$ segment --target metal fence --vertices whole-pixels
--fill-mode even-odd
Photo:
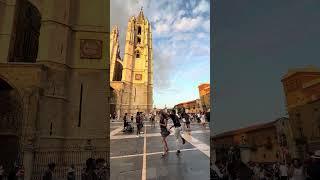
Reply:
[[[68,170],[72,164],[75,166],[76,175],[76,179],[81,179],[81,175],[82,171],[85,167],[86,160],[89,158],[93,158],[95,159],[99,158],[103,158],[107,161],[108,169],[110,169],[109,152],[107,151],[84,151],[80,150],[82,151],[62,151],[56,152],[58,151],[52,152],[36,152],[35,157],[35,161],[33,169],[33,174],[32,179],[35,180],[41,180],[44,173],[47,169],[48,167],[48,163],[50,163],[54,162],[56,165],[54,172],[54,175],[55,179],[66,179],[67,174]]]

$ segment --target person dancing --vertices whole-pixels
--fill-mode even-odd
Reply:
[[[173,121],[173,125],[170,128],[170,129],[174,127],[174,134],[176,139],[177,155],[181,154],[180,153],[180,140],[182,140],[182,144],[185,144],[185,140],[182,136],[181,138],[181,125],[179,119],[179,118],[175,113],[173,110],[170,115],[171,120]]]
[[[162,155],[162,157],[163,157],[168,154],[168,150],[169,151],[166,138],[168,137],[170,133],[167,128],[167,117],[165,113],[163,112],[161,112],[160,117],[159,125],[160,125],[162,140],[162,142],[164,146],[163,148],[164,152]]]

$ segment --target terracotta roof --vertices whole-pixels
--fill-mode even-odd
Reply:
[[[190,101],[180,103],[174,106],[178,106],[187,104],[196,103],[196,102],[198,99]]]
[[[308,72],[313,73],[317,72],[320,73],[320,69],[312,66],[305,68],[301,68],[289,69],[287,73],[282,77],[282,81],[283,80],[294,75],[295,74],[300,73],[304,73]]]
[[[320,84],[320,78],[316,78],[318,79],[315,79],[303,84],[303,88],[307,88],[315,85]]]

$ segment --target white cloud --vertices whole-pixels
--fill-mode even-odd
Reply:
[[[207,32],[210,32],[210,20],[205,20],[207,21],[204,21],[202,25],[203,29]]]
[[[161,35],[162,33],[166,33],[170,31],[170,26],[168,24],[161,22],[157,23],[155,25],[155,33],[157,33],[157,35]]]
[[[209,12],[210,8],[210,5],[208,1],[206,0],[201,0],[200,3],[196,6],[197,7],[193,9],[193,13],[196,14]]]
[[[176,31],[181,32],[191,31],[200,26],[200,25],[203,20],[204,19],[200,16],[198,16],[194,18],[184,17],[181,19],[175,22],[174,27]]]
[[[177,15],[178,15],[178,17],[184,16],[186,13],[186,11],[182,10],[180,10]]]
[[[136,16],[139,12],[142,5],[144,8],[144,13],[151,23],[153,27],[153,35],[154,73],[154,89],[155,97],[159,97],[159,93],[163,97],[167,97],[169,102],[174,100],[168,98],[168,94],[177,94],[181,88],[176,86],[175,77],[179,75],[181,71],[185,71],[186,63],[194,63],[194,56],[199,56],[208,55],[209,44],[207,42],[205,38],[209,38],[210,20],[201,13],[207,11],[203,5],[207,2],[196,0],[163,0],[159,1],[153,0],[111,0],[111,25],[118,25],[120,29],[120,42],[121,54],[124,54],[124,48],[125,38],[128,20],[130,16]],[[181,94],[181,99],[191,98]],[[184,4],[192,8],[195,10],[189,10]],[[190,17],[190,15],[195,12],[199,13],[194,15]],[[197,41],[205,41],[201,43]]]

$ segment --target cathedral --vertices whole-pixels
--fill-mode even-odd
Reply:
[[[109,105],[110,90],[109,85],[109,44],[108,39],[110,35],[109,14],[109,0],[83,0],[79,1],[71,0],[56,1],[50,0],[46,1],[40,0],[0,0],[0,7],[0,145],[0,161],[6,172],[16,165],[24,166],[24,180],[39,180],[47,169],[49,163],[56,163],[55,178],[60,179],[66,179],[66,172],[73,163],[75,167],[77,179],[81,179],[81,170],[85,167],[87,158],[103,158],[109,160]]]
[[[110,83],[111,89],[110,112],[111,114],[115,114],[122,117],[126,113],[133,115],[137,112],[143,112],[148,113],[152,111],[153,103],[153,64],[152,41],[152,32],[151,25],[145,16],[144,16],[142,8],[137,17],[132,17],[129,19],[126,34],[124,57],[120,58],[119,29],[117,26],[113,27],[110,36]]]

